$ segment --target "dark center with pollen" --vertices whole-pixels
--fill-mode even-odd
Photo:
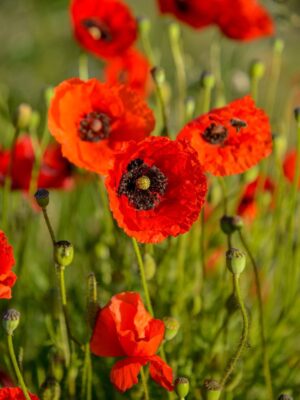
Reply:
[[[92,19],[86,19],[82,21],[82,24],[89,33],[94,40],[102,41],[105,42],[109,42],[112,40],[112,36],[111,32],[109,28],[105,23],[98,20]]]
[[[81,119],[78,130],[79,135],[81,140],[86,141],[93,142],[97,142],[108,138],[110,130],[110,118],[106,114],[99,112],[94,111],[87,114]]]
[[[123,174],[117,192],[119,196],[123,195],[127,196],[129,203],[137,210],[143,211],[154,209],[160,202],[163,195],[165,194],[167,186],[167,177],[155,166],[149,166],[141,159],[135,159],[129,163],[127,167],[127,171]]]
[[[179,11],[185,13],[189,11],[190,7],[188,3],[188,0],[175,0],[175,5],[178,10]]]
[[[223,144],[226,139],[228,135],[228,130],[222,125],[217,125],[213,123],[208,127],[207,127],[202,136],[203,139],[207,142],[211,144],[216,145]]]

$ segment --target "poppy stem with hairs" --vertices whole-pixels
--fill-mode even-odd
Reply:
[[[263,370],[266,384],[268,392],[268,396],[269,400],[273,400],[274,396],[273,394],[272,381],[270,369],[268,352],[265,333],[265,326],[263,308],[263,304],[261,286],[259,274],[258,267],[248,244],[242,232],[238,231],[240,239],[245,250],[249,257],[251,261],[254,273],[258,300],[259,320],[260,333],[262,349],[263,361]]]
[[[148,400],[150,399],[148,389],[146,376],[144,370],[142,366],[141,371],[141,373],[142,383],[144,391],[145,397],[145,398],[143,399]]]

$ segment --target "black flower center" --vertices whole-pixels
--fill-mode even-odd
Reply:
[[[93,142],[97,142],[108,138],[110,129],[110,118],[105,114],[100,112],[91,112],[87,114],[81,119],[78,130],[79,135],[81,140],[86,141]]]
[[[181,12],[185,13],[189,11],[190,7],[188,3],[188,0],[175,0],[175,5],[177,9]]]
[[[218,145],[223,144],[226,139],[228,135],[228,130],[222,125],[217,125],[213,123],[208,127],[207,127],[202,136],[203,139],[207,142],[214,145]]]
[[[109,28],[105,23],[98,20],[92,19],[83,19],[82,24],[86,29],[94,40],[100,41],[109,42],[112,40],[112,36],[111,32]]]
[[[167,177],[155,166],[149,166],[141,159],[135,159],[129,163],[127,167],[127,171],[123,174],[117,192],[119,196],[123,195],[127,196],[130,204],[137,210],[142,211],[154,209],[160,202],[163,195],[165,194],[167,186]]]

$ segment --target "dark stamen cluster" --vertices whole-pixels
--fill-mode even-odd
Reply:
[[[98,21],[91,19],[86,19],[82,21],[82,24],[87,30],[93,38],[93,39],[101,41],[108,42],[112,41],[112,37],[111,32],[108,26],[103,22],[96,20]]]
[[[177,9],[181,12],[186,13],[184,12],[188,12],[190,7],[189,8],[188,0],[175,0],[175,5]]]
[[[150,210],[155,208],[161,201],[161,196],[165,195],[167,184],[167,177],[155,166],[150,167],[141,159],[135,159],[127,165],[127,170],[123,175],[120,182],[117,194],[120,196],[123,195],[127,196],[130,204],[137,210]],[[141,189],[138,183],[140,179],[145,178],[150,181],[148,189]]]
[[[217,125],[213,122],[204,132],[202,138],[206,141],[211,144],[216,145],[223,144],[226,139],[227,139],[228,135],[228,130],[222,125]]]
[[[108,138],[110,129],[110,118],[106,114],[98,112],[90,112],[83,117],[80,122],[78,130],[80,139],[84,141],[97,142]]]

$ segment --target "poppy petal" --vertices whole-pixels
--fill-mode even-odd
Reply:
[[[149,362],[149,358],[129,357],[131,358],[126,358],[115,363],[111,371],[110,375],[110,379],[113,384],[119,392],[124,392],[129,389],[134,385],[138,383],[138,375],[142,366],[143,366]]]
[[[157,383],[161,386],[169,391],[171,391],[174,389],[173,384],[173,375],[172,368],[168,365],[158,356],[152,356],[150,360],[150,366],[149,370],[151,378]]]

